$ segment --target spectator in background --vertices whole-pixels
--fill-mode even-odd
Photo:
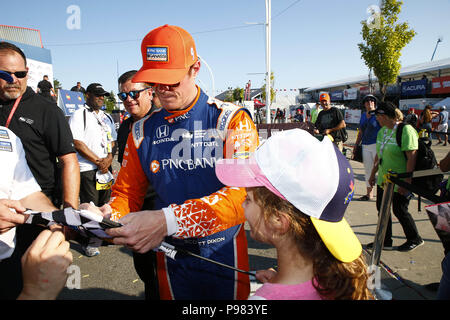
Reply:
[[[343,116],[340,110],[335,107],[331,107],[330,96],[326,93],[322,93],[319,98],[321,105],[323,109],[319,114],[315,123],[316,128],[314,132],[316,134],[321,134],[325,135],[330,134],[332,137],[334,142],[341,151],[343,150],[343,143],[347,139],[347,135],[345,130],[346,124]]]
[[[303,112],[302,111],[299,107],[296,111],[296,113],[293,118],[294,122],[304,122]]]
[[[118,161],[121,165],[127,139],[133,123],[143,118],[158,108],[152,105],[153,95],[153,91],[151,87],[144,83],[135,83],[131,81],[132,77],[137,73],[137,70],[131,70],[121,75],[118,80],[119,88],[118,98],[123,102],[125,109],[130,115],[130,117],[124,120],[121,124],[117,133],[118,155]]]
[[[56,94],[50,81],[48,81],[48,76],[46,75],[44,75],[42,80],[38,83],[37,88],[38,93],[42,96],[46,98],[51,100],[52,102],[54,101],[53,96],[56,96]]]
[[[110,200],[112,178],[111,167],[117,135],[114,122],[111,116],[100,109],[104,104],[104,97],[111,95],[98,83],[92,83],[87,87],[86,94],[86,104],[84,108],[80,108],[73,113],[69,120],[70,127],[72,131],[74,142],[80,168],[80,203],[87,203],[93,202],[96,206],[101,206]],[[100,253],[97,247],[97,243],[91,242],[82,246],[87,256],[94,256]],[[97,180],[104,177],[103,185],[98,185]],[[97,240],[92,237],[91,241]]]
[[[279,108],[277,108],[276,113],[275,119],[275,123],[282,123],[283,119],[283,111]]]
[[[316,103],[314,108],[312,108],[310,112],[311,120],[311,121],[314,125],[316,121],[319,113],[322,111],[322,108],[320,108],[320,104],[318,103]]]
[[[359,129],[354,148],[352,153],[355,153],[357,146],[362,142],[362,150],[363,162],[365,170],[366,194],[359,198],[360,201],[368,201],[372,200],[373,192],[372,194],[373,187],[369,184],[369,179],[373,168],[374,160],[376,156],[376,146],[377,134],[381,127],[376,118],[376,116],[370,113],[375,110],[377,102],[377,98],[371,94],[369,94],[364,97],[363,101],[365,112],[362,113],[359,125]]]
[[[425,129],[428,134],[428,136],[431,142],[432,123],[432,119],[438,115],[438,113],[434,111],[431,111],[432,107],[431,105],[427,105],[419,118],[419,121],[420,129]]]
[[[401,122],[403,122],[404,118],[403,112],[398,108],[395,108],[396,121]]]
[[[418,118],[415,112],[414,108],[409,108],[408,114],[407,115],[404,120],[405,123],[409,124],[415,128],[417,129],[418,122]]]
[[[71,90],[71,91],[80,92],[84,94],[86,93],[86,92],[85,88],[81,86],[81,82],[77,82],[76,86],[72,87]]]
[[[447,138],[448,122],[448,113],[445,106],[441,106],[439,110],[440,110],[439,115],[439,123],[437,129],[438,144],[442,143],[442,139],[444,142],[443,146],[447,146],[448,136]],[[443,137],[443,139],[440,138]]]
[[[380,102],[374,112],[378,121],[382,128],[379,130],[377,138],[377,154],[369,181],[370,185],[373,186],[377,183],[377,199],[376,204],[378,212],[380,209],[384,190],[383,188],[388,171],[392,170],[398,173],[413,172],[416,163],[418,144],[418,132],[408,124],[403,127],[401,148],[397,143],[396,138],[397,127],[398,123],[395,106],[390,102]],[[397,248],[398,251],[408,252],[425,243],[420,236],[413,218],[408,210],[410,200],[408,197],[408,190],[402,187],[395,185],[392,203],[392,211],[397,218],[405,234],[407,241]],[[384,249],[392,249],[392,219],[390,215],[384,241]],[[412,178],[404,178],[405,182],[410,183]],[[373,249],[373,243],[367,245],[368,249]],[[378,170],[378,175],[377,182],[375,181],[375,175]]]

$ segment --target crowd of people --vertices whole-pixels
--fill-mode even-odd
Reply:
[[[67,280],[66,270],[72,261],[69,240],[80,241],[86,255],[92,257],[100,254],[101,238],[81,238],[74,230],[54,224],[49,228],[27,224],[26,209],[48,212],[64,207],[85,209],[120,223],[121,227],[105,230],[113,243],[132,249],[135,269],[145,285],[145,297],[150,300],[169,299],[212,299],[375,299],[367,285],[368,275],[361,244],[343,216],[353,196],[355,187],[352,167],[342,152],[343,144],[347,139],[346,124],[340,111],[332,105],[328,94],[321,94],[317,105],[311,112],[314,134],[299,129],[287,130],[271,137],[260,146],[257,129],[247,109],[207,96],[195,82],[201,67],[193,37],[185,30],[176,26],[165,25],[150,31],[142,41],[142,68],[123,73],[118,79],[119,97],[130,116],[116,132],[111,116],[101,109],[108,92],[97,82],[84,89],[79,82],[71,90],[85,93],[86,103],[66,121],[62,112],[48,97],[49,87],[44,78],[37,94],[27,84],[26,57],[18,47],[6,42],[0,42],[0,174],[3,178],[0,182],[0,299],[55,299]],[[372,199],[377,170],[377,209],[382,192],[384,172],[394,163],[399,173],[413,169],[417,146],[417,132],[410,126],[404,126],[402,149],[391,144],[397,125],[394,105],[377,102],[375,97],[369,96],[364,100],[366,111],[361,120],[359,139],[364,147],[367,193],[362,201]],[[249,222],[252,238],[277,248],[277,269],[257,271],[256,278],[265,284],[250,297],[250,282],[248,274],[217,266],[191,255],[170,259],[162,251],[153,251],[163,242],[207,259],[214,260],[240,270],[250,270],[244,221]],[[405,190],[398,188],[394,195],[394,213],[401,223],[407,239],[401,251],[412,250],[423,242],[408,211],[409,200]],[[111,165],[116,151],[121,168],[114,182]],[[392,245],[391,234],[388,229],[384,245],[385,249]]]

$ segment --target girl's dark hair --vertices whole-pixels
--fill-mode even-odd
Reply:
[[[331,254],[324,244],[311,221],[310,217],[304,214],[287,201],[282,199],[264,187],[247,188],[247,190],[253,192],[254,200],[262,209],[264,219],[267,221],[270,216],[282,213],[286,214],[289,218],[291,227],[289,231],[296,241],[299,252],[304,256],[313,262],[313,270],[314,274],[313,285],[323,299],[342,300],[346,299],[359,300],[373,299],[373,298],[367,286],[368,277],[367,268],[363,255],[351,262],[345,263],[338,260]]]

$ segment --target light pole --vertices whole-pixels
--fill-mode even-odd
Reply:
[[[271,123],[271,114],[270,110],[271,98],[271,82],[270,84],[271,78],[271,0],[265,0],[266,12],[266,88],[265,86],[266,92],[266,97],[265,101],[266,107],[266,123],[269,124]]]
[[[266,14],[266,22],[262,23],[246,22],[246,24],[265,25],[266,41],[266,70],[265,75],[266,85],[265,89],[266,95],[265,103],[266,107],[266,123],[269,124],[271,123],[270,109],[271,99],[271,67],[271,0],[265,0]],[[261,74],[259,73],[252,73],[255,74]]]
[[[437,49],[439,43],[443,41],[443,37],[441,36],[440,36],[437,41],[433,54],[432,53],[431,61],[433,61],[434,56]]]

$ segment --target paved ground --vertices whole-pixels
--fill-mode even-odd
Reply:
[[[394,299],[403,300],[418,299],[423,300],[434,299],[436,293],[426,290],[424,285],[434,282],[439,282],[442,274],[440,264],[444,257],[443,248],[429,221],[424,208],[426,201],[422,203],[422,212],[418,211],[417,199],[413,199],[410,205],[410,211],[426,244],[409,253],[403,253],[396,251],[383,251],[381,257],[382,262],[387,266],[390,271],[382,267],[381,282],[392,294]],[[131,254],[127,249],[119,246],[101,247],[101,253],[98,257],[88,258],[82,254],[78,245],[72,243],[72,251],[74,258],[73,264],[79,267],[81,278],[80,289],[64,289],[58,299],[84,299],[143,299],[143,284],[134,270]],[[352,201],[345,216],[362,244],[374,241],[377,223],[377,213],[374,201],[368,202]],[[270,267],[276,264],[275,253],[274,249],[266,245],[258,243],[249,238],[249,252],[251,269],[256,270]],[[364,172],[362,164],[357,162],[350,161],[354,170],[356,182],[355,200],[365,193]],[[393,232],[394,246],[402,244],[405,240],[404,234],[397,220],[393,216]],[[438,160],[442,159],[450,151],[449,147],[438,146],[432,145]],[[349,145],[356,139],[356,131],[349,130]]]

